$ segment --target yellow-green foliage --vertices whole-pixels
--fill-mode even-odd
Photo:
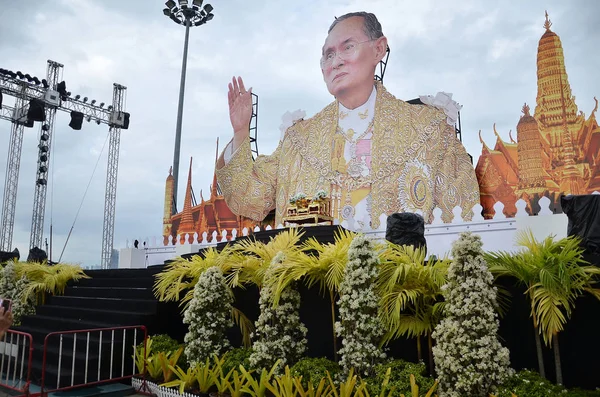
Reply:
[[[69,281],[77,281],[88,277],[80,266],[67,264],[57,264],[50,267],[47,263],[27,262],[18,262],[15,265],[16,276],[20,279],[24,274],[29,281],[27,286],[24,299],[34,296],[37,304],[43,303],[45,294],[48,293],[52,295],[63,295]]]

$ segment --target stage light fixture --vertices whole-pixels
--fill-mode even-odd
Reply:
[[[46,87],[46,90],[49,86],[49,85],[46,79],[42,79],[42,83],[45,89]]]
[[[43,133],[40,138],[43,141],[47,141],[49,139],[49,135],[47,133]]]
[[[24,76],[27,81],[30,82],[32,81],[32,77],[28,74],[25,74]]]
[[[23,79],[24,78],[24,74],[20,71],[16,71],[18,72],[16,73],[19,78],[19,79]]]
[[[41,162],[46,162],[48,158],[47,155],[43,154],[42,153],[39,158]]]
[[[91,102],[91,105],[93,105],[97,102],[96,101],[94,98]]]
[[[167,8],[172,9],[173,9],[176,5],[175,1],[171,0],[168,0],[165,4]]]
[[[100,119],[96,119],[97,126],[98,125],[102,124],[101,123],[101,120]]]
[[[39,171],[42,173],[48,172],[47,171],[47,166],[43,165],[39,167]]]
[[[170,16],[171,12],[170,9],[166,8],[162,10],[164,11],[163,12],[165,16]]]
[[[47,124],[43,124],[42,127],[42,131],[48,131],[49,129],[49,125]]]
[[[214,15],[215,14],[209,13],[211,14],[208,14],[205,20],[205,22],[207,22],[213,19]]]
[[[76,100],[79,100],[80,99],[80,95],[78,93],[75,97]]]
[[[40,185],[46,185],[47,183],[47,181],[45,179],[41,178],[37,180],[37,184]]]
[[[203,2],[203,0],[193,0],[193,5],[197,7],[201,7]]]
[[[86,118],[86,121],[89,122],[91,121],[91,117],[89,114]]]
[[[88,97],[84,97],[83,100],[84,103],[86,103],[88,99]]]
[[[171,14],[170,16],[170,20],[171,19],[175,22],[179,24],[180,24],[183,22],[173,14]]]
[[[15,78],[16,77],[16,73],[12,72],[13,71],[8,71],[8,75],[12,78]]]
[[[33,79],[33,81],[35,85],[39,85],[41,82],[38,78],[34,76]]]
[[[206,4],[204,7],[204,11],[208,14],[210,14],[213,10],[213,6],[210,4]]]
[[[39,147],[40,153],[47,153],[48,151],[48,147],[40,144]]]
[[[179,4],[181,8],[186,8],[188,5],[188,0],[179,0]]]
[[[101,102],[99,106],[101,107],[99,108],[103,108],[105,104],[104,102]]]

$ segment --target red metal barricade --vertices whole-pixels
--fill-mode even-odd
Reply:
[[[93,385],[130,379],[135,375],[146,375],[137,373],[135,361],[135,347],[140,343],[147,340],[147,330],[144,325],[138,326],[129,326],[53,332],[47,335],[44,341],[41,386],[41,395],[46,395],[51,392],[68,390],[88,385]],[[144,358],[146,353],[144,348]]]
[[[26,396],[29,395],[29,388],[31,381],[32,356],[33,352],[32,338],[31,334],[8,329],[0,342],[0,386],[19,392]]]

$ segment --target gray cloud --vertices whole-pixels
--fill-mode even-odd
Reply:
[[[491,3],[483,0],[449,1],[342,0],[297,2],[234,0],[214,3],[215,20],[191,31],[183,129],[179,194],[181,208],[190,156],[194,156],[193,176],[196,195],[202,189],[207,197],[213,173],[216,138],[220,138],[221,148],[231,137],[226,101],[226,86],[233,75],[241,74],[260,97],[259,128],[259,150],[269,154],[277,144],[282,113],[300,108],[312,115],[332,100],[321,79],[318,61],[326,32],[334,16],[361,9],[377,13],[392,50],[385,80],[388,89],[399,98],[408,99],[442,90],[454,93],[454,98],[464,105],[462,116],[464,144],[476,158],[481,150],[477,134],[479,128],[488,144],[494,144],[493,122],[506,140],[510,129],[515,129],[523,102],[535,103],[537,42],[543,33],[544,9],[549,11],[554,31],[561,36],[570,82],[580,108],[588,115],[593,107],[593,95],[600,96],[597,17],[600,6],[595,0],[513,2]],[[42,1],[28,0],[4,4],[0,11],[0,67],[44,76],[47,58],[64,63],[64,75],[69,91],[110,103],[113,81],[128,86],[127,109],[131,114],[131,128],[122,131],[115,229],[115,248],[124,247],[126,239],[161,235],[164,192],[164,183],[172,158],[184,29],[162,16],[163,1],[78,0]],[[100,154],[107,135],[107,127],[86,123],[80,132],[68,128],[68,114],[57,115],[51,172],[54,178],[48,192],[45,233],[47,237],[51,212],[53,221],[54,259],[58,258],[98,158],[100,162],[62,260],[92,265],[100,262],[107,149]],[[14,242],[23,252],[28,246],[39,127],[26,131],[21,167]],[[4,185],[7,150],[0,150],[0,185]],[[11,124],[1,122],[0,133],[6,148]]]

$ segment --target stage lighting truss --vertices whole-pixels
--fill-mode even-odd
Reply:
[[[193,0],[190,6],[190,1],[186,0],[179,0],[177,4],[174,0],[170,0],[165,3],[166,8],[163,9],[164,15],[168,17],[176,23],[185,26],[199,26],[213,19],[214,15],[212,14],[213,8],[211,4],[206,4],[202,8],[203,0]]]
[[[46,120],[40,127],[38,160],[30,243],[30,248],[42,245],[48,169],[55,114],[57,110],[70,113],[81,112],[86,120],[109,126],[110,141],[105,201],[102,249],[102,267],[107,269],[113,245],[118,159],[121,129],[127,129],[129,122],[129,113],[125,112],[126,94],[126,87],[115,83],[113,87],[113,99],[112,104],[104,108],[105,103],[92,100],[89,104],[87,97],[82,98],[79,94],[73,96],[67,90],[66,83],[59,78],[62,74],[63,64],[48,60],[47,79],[40,79],[31,75],[0,68],[0,90],[5,98],[9,96],[15,98],[14,106],[9,106],[4,102],[0,108],[0,119],[12,122],[12,127],[7,164],[7,178],[5,185],[0,223],[0,249],[4,250],[11,245],[14,222],[20,160],[24,127],[33,127],[33,121],[27,118],[30,101],[35,100],[43,102]]]

